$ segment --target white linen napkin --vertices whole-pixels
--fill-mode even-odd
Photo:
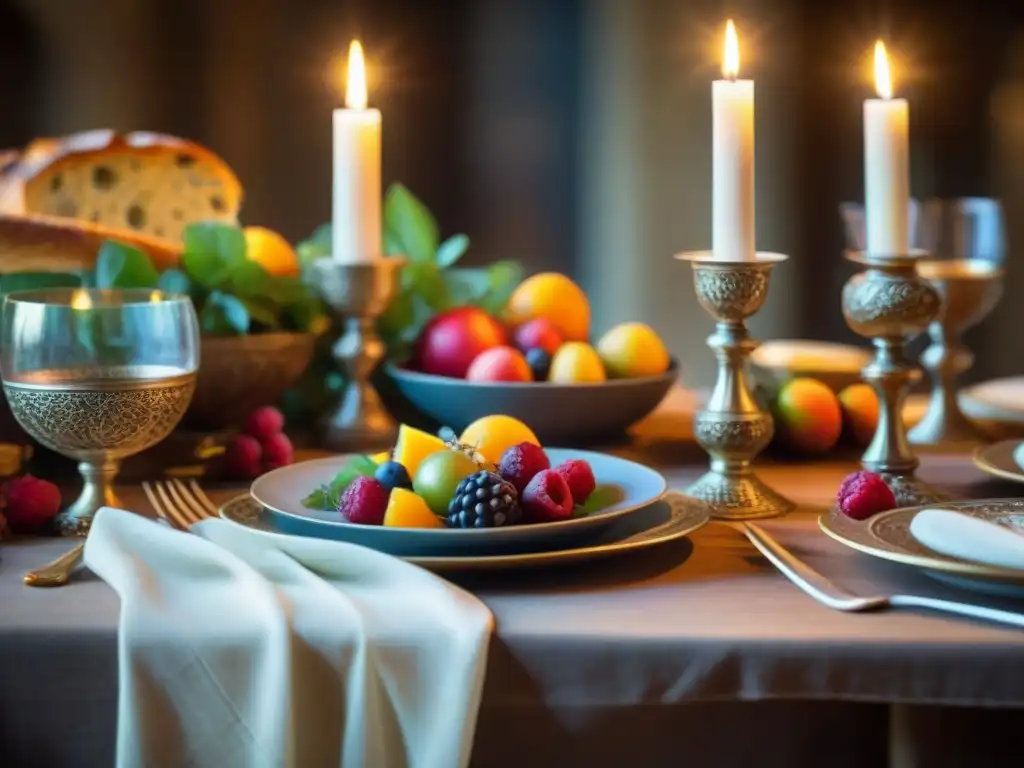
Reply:
[[[941,554],[956,558],[997,567],[1024,570],[1024,537],[1005,527],[958,512],[941,509],[926,509],[916,514],[910,523],[910,533],[923,545]]]
[[[117,767],[273,768],[339,766],[346,768],[456,768],[468,764],[482,688],[493,616],[478,599],[427,572],[391,556],[354,545],[251,531],[218,519],[203,521],[188,534],[165,528],[132,513],[105,507],[97,513],[86,543],[84,563],[118,592],[120,601]]]

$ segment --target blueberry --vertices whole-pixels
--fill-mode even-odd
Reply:
[[[551,362],[551,357],[547,351],[541,348],[532,348],[526,352],[525,358],[532,372],[535,381],[546,381],[549,373]]]
[[[412,483],[407,470],[402,464],[394,461],[387,461],[380,464],[377,468],[374,474],[374,478],[383,486],[390,491],[396,488],[412,489]]]

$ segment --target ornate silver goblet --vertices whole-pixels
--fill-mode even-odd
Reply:
[[[912,444],[964,448],[982,443],[984,439],[980,432],[963,414],[958,403],[957,377],[968,371],[973,363],[973,355],[960,339],[965,331],[981,322],[994,308],[1002,294],[1002,269],[991,261],[979,259],[959,259],[955,260],[926,260],[917,264],[918,273],[936,289],[942,301],[941,311],[929,328],[931,343],[920,359],[932,379],[932,389],[928,408],[924,417],[909,433],[909,440]]]
[[[788,258],[780,254],[758,253],[754,261],[732,262],[716,260],[710,252],[696,252],[677,256],[691,263],[698,302],[716,320],[716,330],[707,343],[718,359],[718,373],[715,387],[705,408],[697,414],[694,427],[695,439],[710,456],[710,470],[687,489],[687,494],[709,503],[716,518],[738,520],[778,516],[792,510],[795,505],[765,484],[753,471],[752,461],[771,441],[774,429],[773,417],[756,402],[748,381],[747,360],[758,344],[748,333],[745,320],[761,310],[767,296],[771,268]]]
[[[345,330],[332,349],[334,357],[348,376],[346,389],[336,410],[328,416],[325,426],[325,443],[334,450],[368,449],[390,446],[395,436],[396,425],[369,379],[387,352],[376,330],[376,321],[387,307],[395,291],[400,270],[407,259],[392,256],[368,262],[344,263],[325,257],[314,263],[313,270],[322,297],[344,322]]]
[[[119,506],[112,484],[123,458],[142,452],[163,440],[179,422],[191,401],[198,365],[198,324],[191,300],[186,296],[166,295],[150,290],[108,290],[54,289],[8,294],[3,305],[0,362],[4,392],[12,412],[25,431],[47,448],[77,461],[85,485],[78,499],[57,517],[56,524],[61,535],[86,535],[95,512],[102,506]]]
[[[847,252],[847,259],[866,267],[865,271],[854,276],[845,285],[842,294],[842,310],[847,324],[854,332],[871,340],[875,348],[874,360],[863,369],[862,376],[875,390],[879,401],[879,422],[874,437],[862,458],[864,469],[883,474],[901,505],[912,506],[943,500],[943,496],[913,477],[919,462],[910,447],[902,417],[902,406],[911,386],[920,376],[920,370],[905,356],[905,344],[908,339],[923,332],[940,312],[940,297],[934,287],[917,273],[918,256],[913,255],[873,256],[857,252]]]

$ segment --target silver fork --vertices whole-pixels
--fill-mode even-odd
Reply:
[[[186,484],[177,478],[165,481],[143,482],[143,490],[161,521],[177,529],[187,532],[192,524],[217,515],[219,511],[194,479]],[[75,568],[81,563],[84,553],[85,539],[72,549],[41,568],[27,572],[23,578],[25,585],[37,587],[56,587],[66,584]]]
[[[1024,628],[1024,615],[997,609],[916,595],[886,595],[863,597],[854,595],[840,588],[788,551],[759,526],[748,522],[745,526],[746,537],[773,565],[795,585],[807,594],[827,607],[846,612],[860,612],[903,607],[921,608],[996,622]]]

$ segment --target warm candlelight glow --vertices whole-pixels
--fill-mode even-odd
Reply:
[[[884,99],[891,99],[893,91],[889,60],[884,43],[880,39],[875,43],[874,56],[874,69],[876,89],[879,96]]]
[[[346,99],[346,106],[350,109],[365,110],[368,104],[365,62],[361,43],[357,40],[353,40],[350,46],[348,61]]]
[[[740,62],[738,39],[734,23],[730,18],[727,22],[726,28],[723,63],[722,70],[724,77],[731,80],[735,80],[738,75]]]
[[[92,305],[91,299],[86,291],[79,289],[74,292],[70,304],[73,309],[80,310],[90,309]]]
[[[163,299],[162,292],[158,290],[153,290],[150,295],[150,303],[160,303]]]

